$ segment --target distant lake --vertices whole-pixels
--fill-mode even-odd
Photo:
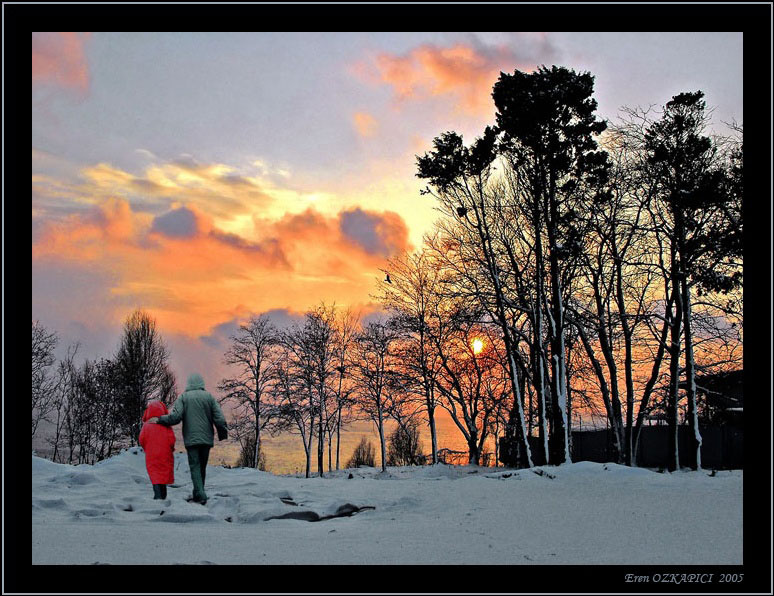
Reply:
[[[306,464],[305,455],[300,435],[286,433],[280,436],[271,437],[266,434],[262,435],[262,443],[265,451],[267,471],[278,474],[304,473]],[[359,421],[348,424],[341,432],[340,467],[344,468],[351,455],[363,436],[374,445],[376,466],[381,466],[379,438],[375,424],[369,421]],[[436,413],[436,425],[438,437],[438,448],[467,452],[467,446],[463,436],[452,420],[447,412],[439,409]],[[238,458],[240,447],[236,444],[221,445],[216,442],[209,461],[214,464],[233,464]],[[422,454],[430,455],[433,450],[426,418],[420,418],[420,438]],[[317,467],[317,441],[315,437],[312,448],[311,472],[316,475]],[[385,437],[387,438],[397,425],[391,420],[386,423]],[[488,438],[485,451],[494,452],[494,438]],[[332,462],[334,470],[336,465],[336,440],[334,435],[332,457]],[[328,470],[327,440],[325,444],[324,460],[325,470]],[[182,448],[182,441],[177,443]]]

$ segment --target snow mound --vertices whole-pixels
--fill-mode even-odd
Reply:
[[[616,477],[651,477],[656,473],[646,468],[630,467],[614,463],[602,463],[587,461],[581,461],[568,464],[564,464],[559,466],[542,466],[538,468],[559,478],[584,477],[592,477],[603,474]]]
[[[61,464],[55,463],[47,459],[39,457],[33,454],[32,457],[32,473],[33,477],[40,477],[61,474],[65,469],[69,470],[74,467],[67,464]]]

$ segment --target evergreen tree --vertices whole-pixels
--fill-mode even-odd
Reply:
[[[543,261],[547,260],[549,288],[546,293],[551,375],[551,421],[549,439],[549,461],[556,465],[570,460],[567,411],[566,300],[563,285],[565,274],[571,262],[582,250],[584,211],[589,202],[605,200],[609,166],[607,154],[598,150],[594,137],[605,130],[606,124],[594,115],[598,103],[592,98],[594,78],[590,73],[579,73],[563,67],[542,67],[531,73],[516,71],[512,74],[501,73],[492,94],[497,110],[497,130],[502,133],[501,150],[524,187],[523,196],[532,208],[535,239],[546,241],[535,247],[538,264],[537,280],[543,280]],[[537,304],[544,303],[542,284],[538,283]]]
[[[677,299],[670,329],[670,389],[667,408],[670,427],[670,471],[679,468],[677,445],[677,415],[680,386],[680,369],[681,339],[685,350],[685,380],[688,422],[692,430],[692,446],[689,456],[689,464],[694,470],[701,467],[701,436],[699,431],[696,398],[692,289],[696,286],[699,292],[727,292],[741,285],[742,220],[741,203],[743,191],[740,150],[733,155],[730,164],[720,161],[717,143],[704,133],[708,121],[703,91],[677,94],[666,106],[662,117],[646,131],[645,144],[663,218],[659,231],[670,240],[670,280]]]

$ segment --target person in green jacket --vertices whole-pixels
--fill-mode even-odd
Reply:
[[[219,405],[212,395],[206,389],[201,374],[193,373],[188,378],[186,389],[176,401],[171,412],[166,415],[149,419],[149,422],[170,426],[183,422],[183,437],[188,459],[193,486],[193,501],[203,504],[207,503],[207,496],[204,488],[206,468],[209,452],[214,443],[213,424],[217,430],[219,440],[224,440],[228,437],[226,420]]]

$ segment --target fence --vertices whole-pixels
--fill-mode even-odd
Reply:
[[[469,453],[466,451],[456,451],[446,448],[438,449],[437,456],[440,463],[456,465],[468,465],[469,461]],[[479,466],[487,467],[494,465],[493,454],[487,451],[483,451],[480,455],[479,462]],[[431,457],[427,456],[426,461],[432,461]]]
[[[701,456],[703,468],[724,469],[743,468],[743,431],[735,426],[725,425],[713,427],[699,427],[702,438]],[[610,462],[613,458],[613,436],[610,430],[572,431],[572,460],[577,461]],[[668,426],[645,426],[641,430],[637,454],[637,464],[642,467],[666,468],[668,463]],[[688,465],[687,456],[690,449],[691,430],[687,425],[680,425],[678,429],[678,453],[681,465]]]

